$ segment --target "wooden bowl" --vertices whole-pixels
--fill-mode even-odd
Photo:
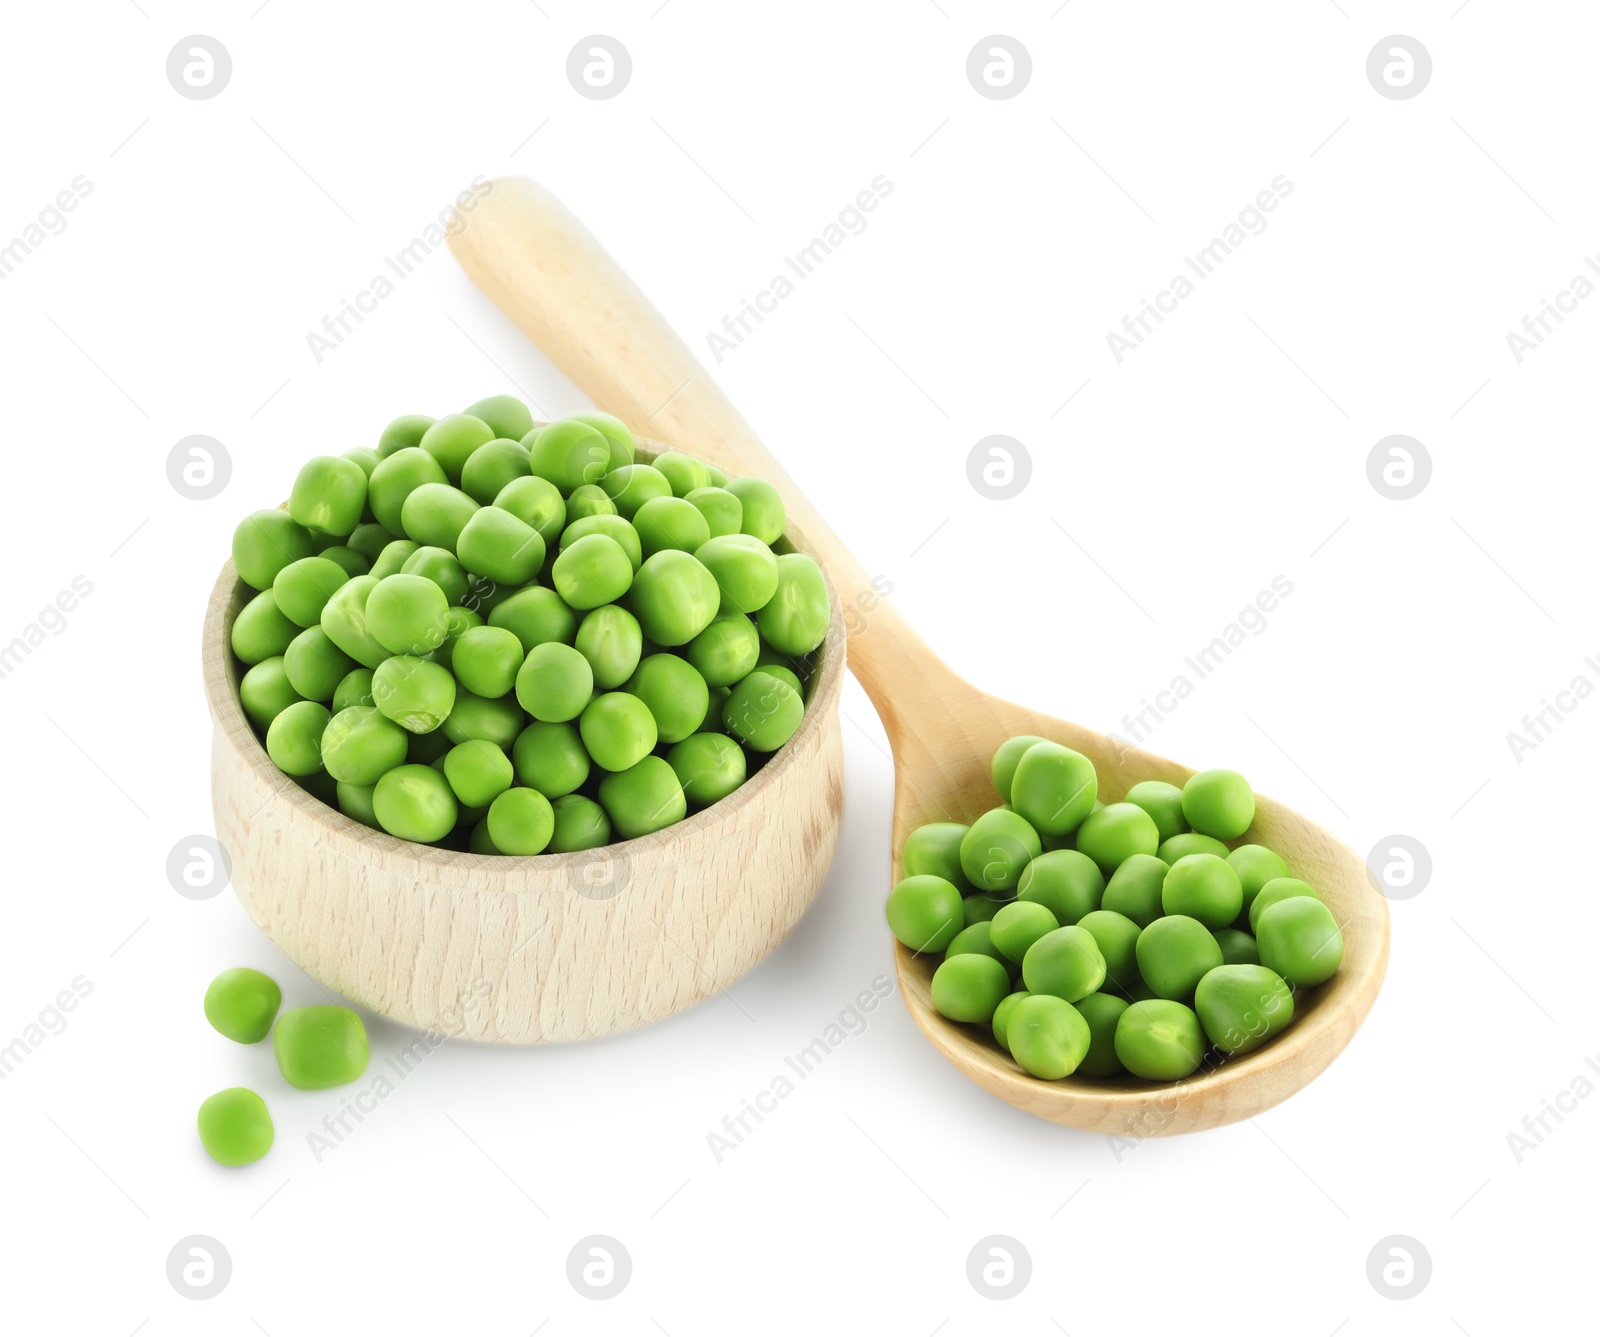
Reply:
[[[203,633],[203,670],[214,729],[212,756],[215,833],[231,859],[232,885],[250,916],[291,959],[326,987],[375,1012],[421,1028],[499,1043],[550,1043],[602,1036],[659,1020],[719,992],[753,968],[799,922],[821,885],[837,845],[842,803],[842,761],[838,705],[846,655],[843,616],[831,581],[832,620],[801,727],[791,740],[730,797],[659,833],[580,853],[519,857],[470,854],[402,841],[349,819],[276,769],[243,713],[230,637],[234,618],[251,593],[226,562],[209,601]],[[787,538],[799,551],[811,551],[792,525]]]

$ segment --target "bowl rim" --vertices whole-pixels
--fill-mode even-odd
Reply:
[[[216,730],[259,785],[272,791],[267,801],[286,801],[302,819],[322,828],[327,836],[357,843],[369,851],[369,860],[389,865],[396,861],[445,873],[520,874],[529,878],[632,856],[632,851],[653,851],[704,834],[755,801],[792,771],[807,744],[828,727],[840,693],[847,655],[843,608],[833,581],[801,529],[789,519],[782,537],[795,551],[812,557],[822,572],[830,608],[830,623],[801,726],[754,775],[728,796],[659,831],[581,851],[526,856],[478,853],[406,841],[352,819],[303,788],[296,779],[276,769],[245,715],[238,694],[239,673],[231,649],[231,622],[252,595],[237,573],[231,556],[224,561],[207,603],[201,635],[202,672],[206,697]],[[650,458],[678,447],[636,436],[636,451]]]

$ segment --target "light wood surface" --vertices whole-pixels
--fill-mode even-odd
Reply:
[[[702,455],[730,471],[773,480],[831,576],[846,611],[850,666],[877,708],[894,751],[896,784],[892,835],[895,877],[905,834],[926,820],[970,820],[998,802],[989,780],[989,759],[1000,742],[1014,734],[1038,734],[1077,749],[1095,761],[1104,797],[1115,798],[1140,779],[1159,778],[1182,784],[1190,769],[984,693],[953,674],[872,587],[865,570],[825,523],[659,314],[574,216],[545,189],[523,178],[499,179],[450,246],[469,275],[594,402],[644,434]],[[1346,959],[1334,980],[1299,997],[1294,1025],[1263,1049],[1172,1086],[1086,1079],[1041,1082],[1026,1075],[980,1028],[951,1025],[932,1011],[927,989],[936,962],[895,946],[896,971],[907,1008],[930,1041],[971,1080],[1027,1112],[1065,1125],[1134,1137],[1194,1131],[1249,1117],[1281,1101],[1316,1077],[1342,1050],[1372,1007],[1386,968],[1389,939],[1387,908],[1356,855],[1316,825],[1270,799],[1258,798],[1258,817],[1248,836],[1278,849],[1296,874],[1317,886],[1343,928]]]
[[[834,615],[801,727],[785,747],[728,798],[657,834],[581,853],[519,857],[466,854],[402,841],[346,818],[275,769],[242,712],[229,642],[232,623],[248,594],[229,561],[214,586],[203,630],[203,669],[213,719],[213,802],[217,836],[232,859],[232,885],[250,915],[289,957],[327,987],[377,1012],[422,1028],[507,1044],[590,1039],[655,1021],[715,995],[758,964],[797,923],[816,895],[836,849],[842,801],[842,763],[837,710],[846,648],[837,593],[830,590]],[[807,552],[805,537],[792,525],[787,537]],[[662,444],[640,439],[645,455],[659,453]]]

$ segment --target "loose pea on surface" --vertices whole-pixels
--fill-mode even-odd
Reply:
[[[235,1087],[217,1092],[202,1102],[197,1115],[198,1134],[204,1150],[216,1163],[227,1166],[240,1166],[258,1161],[268,1153],[274,1141],[274,1127],[265,1103],[259,1094],[247,1088]]]
[[[341,1006],[318,1005],[292,1009],[282,1014],[273,1033],[275,1055],[281,1074],[290,1085],[301,1090],[321,1090],[344,1085],[362,1076],[369,1060],[369,1046],[364,1024],[356,1012]]]
[[[209,1023],[222,1035],[241,1044],[255,1044],[268,1034],[281,1004],[281,989],[270,976],[248,967],[239,967],[222,971],[209,984],[204,999],[204,1012]]]

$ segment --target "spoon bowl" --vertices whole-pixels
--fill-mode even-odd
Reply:
[[[903,839],[917,824],[935,820],[969,821],[996,803],[988,766],[994,750],[1009,736],[1033,733],[1073,747],[1095,763],[1103,793],[1118,797],[1140,779],[1182,783],[1191,770],[1153,755],[1123,748],[1109,737],[987,695],[949,671],[904,621],[660,315],[573,215],[550,193],[526,178],[497,179],[449,243],[466,272],[593,402],[640,432],[710,460],[731,473],[761,476],[774,484],[835,585],[843,605],[850,668],[876,707],[893,749],[897,782],[892,836],[896,878]],[[1383,978],[1388,952],[1388,911],[1359,858],[1315,824],[1277,803],[1260,798],[1250,836],[1278,850],[1295,874],[1316,886],[1345,933],[1344,965],[1327,984],[1300,994],[1292,1026],[1259,1050],[1174,1085],[1080,1079],[1041,1081],[1025,1074],[982,1028],[953,1025],[933,1012],[928,988],[936,961],[895,946],[897,977],[912,1017],[938,1050],[976,1084],[1031,1114],[1064,1125],[1134,1137],[1194,1131],[1252,1116],[1288,1097],[1331,1064],[1368,1014]]]

